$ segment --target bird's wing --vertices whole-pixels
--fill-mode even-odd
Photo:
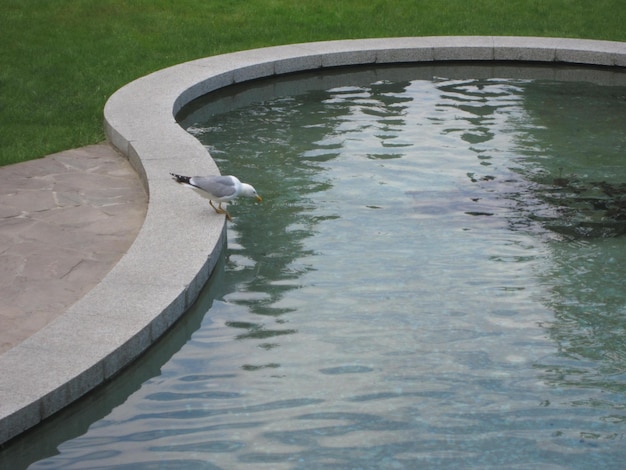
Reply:
[[[190,184],[198,188],[217,198],[222,198],[231,196],[236,193],[236,185],[232,178],[228,176],[213,176],[207,177],[199,176],[195,176],[190,179]]]

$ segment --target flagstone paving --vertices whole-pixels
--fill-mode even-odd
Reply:
[[[133,242],[143,223],[147,208],[147,195],[138,176],[127,160],[106,143],[61,152],[41,159],[0,167],[0,355],[37,331],[62,314],[101,280],[116,264]]]

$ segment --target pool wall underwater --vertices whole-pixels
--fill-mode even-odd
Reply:
[[[233,84],[294,72],[346,66],[447,61],[535,62],[561,64],[578,64],[616,68],[626,67],[626,43],[572,39],[524,37],[426,37],[350,40],[287,45],[239,52],[196,60],[162,70],[136,80],[117,91],[106,103],[104,113],[106,135],[110,143],[127,157],[141,177],[149,196],[149,205],[144,224],[133,245],[105,279],[57,320],[0,357],[0,445],[36,425],[108,380],[143,353],[191,306],[214,269],[225,241],[225,218],[214,213],[206,202],[172,182],[169,172],[184,174],[211,174],[219,171],[204,146],[178,125],[175,116],[184,106],[200,96]],[[570,72],[555,67],[553,79],[558,80]]]

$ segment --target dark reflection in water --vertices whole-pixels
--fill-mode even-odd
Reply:
[[[553,341],[558,345],[560,354],[549,363],[539,365],[545,372],[546,380],[558,386],[576,386],[597,388],[605,392],[602,397],[593,398],[613,412],[626,410],[624,395],[626,391],[626,306],[623,287],[626,254],[622,239],[609,238],[605,239],[577,242],[575,252],[566,244],[552,244],[553,264],[544,275],[549,278],[558,273],[559,283],[552,286],[549,306],[555,317],[543,325]],[[622,421],[626,420],[626,415],[614,416],[606,419]]]
[[[589,390],[584,397],[573,396],[567,405],[579,408],[591,407],[603,411],[600,420],[618,425],[614,432],[589,431],[580,433],[591,439],[623,439],[623,430],[618,426],[626,424],[626,306],[624,283],[626,276],[626,250],[624,245],[626,196],[626,135],[624,131],[626,96],[624,87],[596,87],[576,82],[563,88],[553,82],[542,82],[528,88],[524,96],[525,108],[532,118],[532,125],[519,134],[520,149],[526,156],[523,163],[524,173],[530,181],[540,206],[534,217],[552,231],[562,236],[549,242],[550,258],[539,278],[551,291],[545,302],[554,316],[542,324],[560,353],[534,365],[543,372],[542,379],[555,387]]]
[[[580,236],[583,221],[572,181],[626,183],[623,124],[626,120],[623,75],[595,73],[586,69],[494,68],[430,66],[371,69],[291,77],[290,81],[267,81],[231,89],[181,116],[183,125],[205,142],[221,169],[253,183],[265,201],[260,205],[242,201],[229,209],[233,217],[222,271],[191,316],[201,318],[155,374],[81,436],[61,444],[58,455],[33,464],[33,468],[556,468],[619,468],[623,465],[626,395],[624,365],[626,310],[624,237],[604,231]],[[583,75],[588,83],[553,82],[551,78]],[[599,80],[622,81],[622,86],[599,86]],[[598,125],[584,124],[591,114]]]

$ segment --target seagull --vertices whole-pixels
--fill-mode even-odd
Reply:
[[[260,203],[263,199],[258,195],[254,187],[247,183],[243,183],[236,177],[231,175],[221,176],[186,176],[170,173],[174,180],[179,183],[194,190],[203,197],[209,199],[209,203],[218,214],[225,214],[228,220],[232,222],[232,218],[228,212],[221,207],[222,202],[230,201],[240,196],[244,196],[254,198]],[[218,206],[213,205],[213,201],[218,202]]]

